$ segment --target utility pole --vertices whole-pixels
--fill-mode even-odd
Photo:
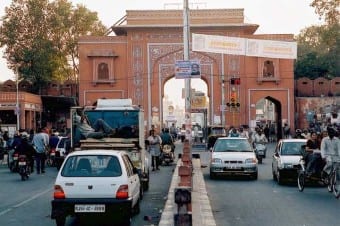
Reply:
[[[17,124],[17,128],[18,132],[20,128],[20,115],[19,98],[19,71],[17,65],[16,67],[16,110]]]
[[[187,138],[191,144],[191,79],[190,77],[185,79],[185,119],[186,137]],[[183,7],[183,33],[184,59],[185,61],[189,61],[189,37],[190,33],[189,16],[189,11],[188,0],[184,0]]]

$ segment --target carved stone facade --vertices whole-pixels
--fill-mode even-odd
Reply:
[[[79,105],[91,105],[99,98],[131,98],[134,104],[141,105],[145,110],[147,129],[155,122],[161,125],[163,120],[162,110],[163,110],[162,102],[164,94],[164,85],[167,81],[175,76],[175,62],[183,59],[183,45],[182,10],[128,10],[124,21],[117,23],[111,28],[116,36],[96,37],[87,36],[80,38],[79,43],[80,63]],[[215,118],[220,118],[224,126],[247,124],[249,125],[256,120],[256,103],[263,98],[270,100],[275,104],[275,118],[280,137],[281,124],[285,121],[294,126],[294,91],[293,60],[285,59],[273,59],[213,53],[197,52],[190,51],[190,59],[199,61],[201,65],[201,79],[207,84],[209,101],[208,112],[208,123],[213,125]],[[285,41],[293,41],[293,35],[287,34],[266,34],[260,35],[254,34],[259,25],[255,24],[248,24],[244,22],[243,9],[207,9],[207,10],[190,10],[190,29],[192,33],[196,33],[260,39],[267,39]],[[112,79],[99,81],[95,74],[98,65],[105,62],[113,66],[108,68]],[[230,102],[230,94],[236,91],[239,107],[235,108],[224,107]],[[110,56],[106,56],[91,54],[95,49],[115,53]],[[230,80],[235,77],[240,78],[241,84],[231,85]]]

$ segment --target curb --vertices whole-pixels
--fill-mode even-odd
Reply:
[[[197,226],[216,226],[215,220],[212,211],[207,193],[205,184],[203,176],[201,169],[201,163],[200,159],[196,159],[192,158],[193,172],[193,186],[191,194],[192,198],[191,202],[192,206],[192,225]],[[169,190],[167,200],[158,226],[174,226],[174,216],[177,212],[177,206],[174,201],[174,191],[178,186],[179,178],[178,173],[178,169],[182,164],[181,158],[179,159],[175,168]]]

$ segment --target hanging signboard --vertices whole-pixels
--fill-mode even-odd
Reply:
[[[195,60],[188,60],[190,61],[182,60],[177,60],[175,64],[175,73],[176,79],[196,78],[200,78],[201,74],[200,66],[199,61]]]
[[[236,55],[242,55],[258,57],[278,58],[285,59],[297,59],[297,42],[282,41],[270,40],[250,39],[233,37],[223,36],[208,35],[198,34],[192,34],[192,47],[193,51],[209,52]]]
[[[230,37],[223,36],[209,35],[196,34],[192,34],[192,50],[195,51],[209,52],[216,53],[220,53],[238,55],[245,55],[246,47],[244,38]]]
[[[272,40],[266,40],[250,39],[246,39],[247,43],[247,48],[246,55],[248,56],[267,57],[271,58],[292,59],[296,59],[297,57],[297,43],[295,42],[276,41]]]

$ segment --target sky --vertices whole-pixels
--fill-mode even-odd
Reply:
[[[309,6],[312,0],[189,0],[189,8],[194,9],[198,8],[203,9],[226,8],[244,8],[245,22],[248,23],[258,24],[260,27],[255,34],[293,34],[297,35],[304,28],[309,26],[322,24],[318,15],[316,15],[313,8]],[[182,9],[183,0],[68,0],[74,4],[84,4],[89,10],[97,12],[99,19],[104,25],[108,27],[112,25],[125,15],[125,10],[160,9]],[[14,73],[7,68],[6,60],[2,58],[4,49],[0,49],[0,82],[10,79],[15,79]],[[10,6],[12,0],[0,0],[0,18],[4,15],[6,6]],[[194,79],[192,83],[193,84],[199,79]]]

